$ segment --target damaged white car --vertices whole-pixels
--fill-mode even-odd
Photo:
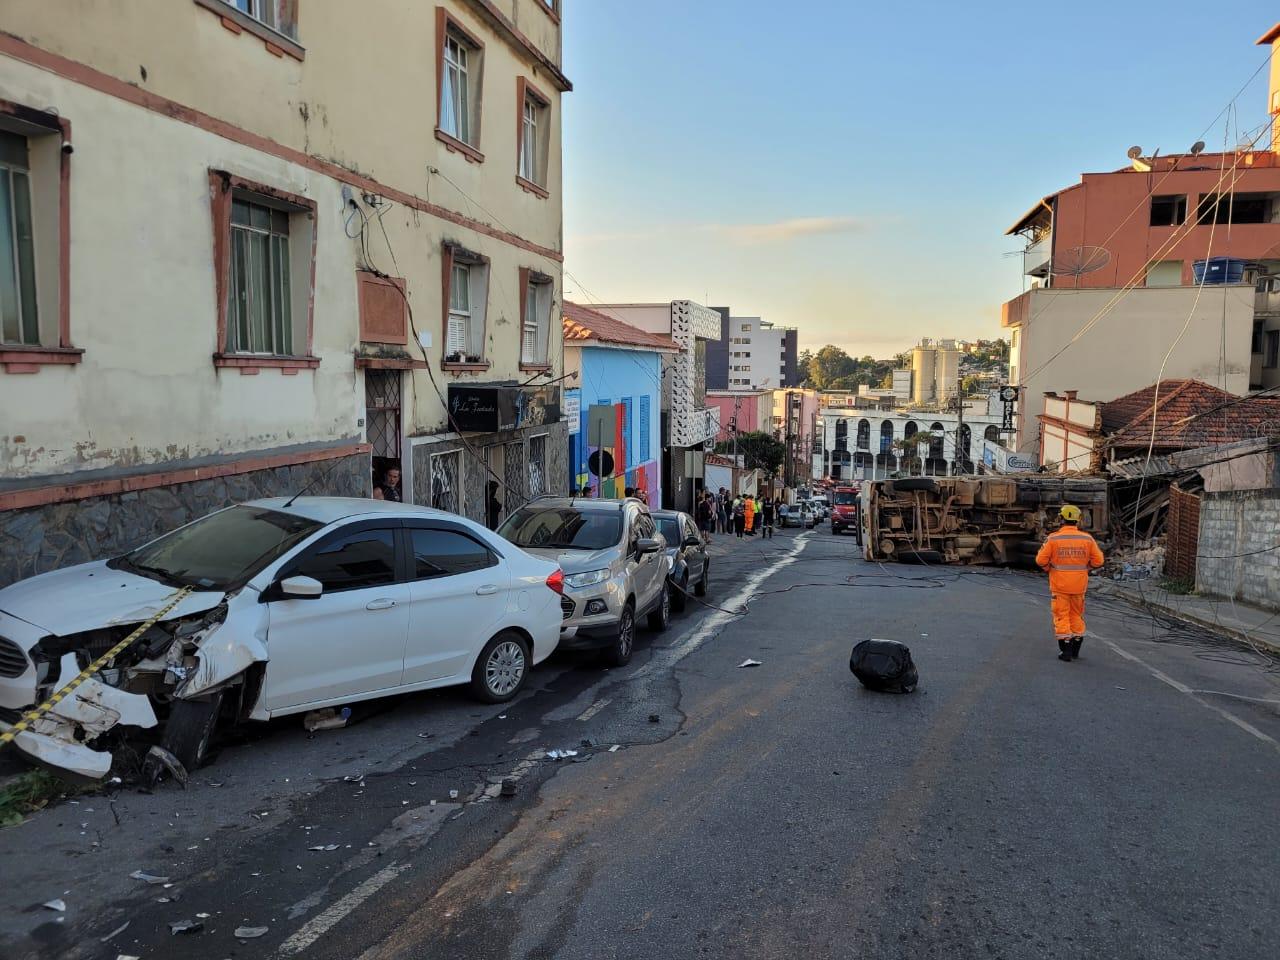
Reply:
[[[192,591],[105,667],[16,737],[13,744],[38,763],[94,780],[111,771],[113,749],[131,732],[161,724],[158,755],[193,771],[205,758],[218,723],[261,720],[392,694],[463,683],[487,703],[509,700],[519,692],[530,668],[552,653],[560,634],[562,574],[557,565],[534,557],[465,518],[434,510],[375,500],[310,497],[253,501],[215,512],[118,558],[46,573],[0,590],[0,730],[6,730],[162,609],[180,587]]]

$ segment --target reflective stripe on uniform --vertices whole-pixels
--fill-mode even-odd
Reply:
[[[1072,564],[1068,565],[1064,564],[1051,564],[1050,568],[1055,570],[1064,571],[1075,571],[1088,570],[1089,568],[1087,564]]]
[[[1072,534],[1064,534],[1056,533],[1051,535],[1048,539],[1053,540],[1093,540],[1091,535],[1082,533]]]

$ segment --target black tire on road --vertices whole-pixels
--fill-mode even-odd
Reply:
[[[898,553],[897,561],[908,564],[939,565],[945,563],[941,552],[934,550],[905,550]]]
[[[670,621],[671,603],[671,595],[668,583],[664,580],[662,588],[662,594],[654,610],[649,613],[647,621],[649,628],[657,633],[665,631]]]
[[[208,758],[223,699],[223,690],[203,698],[188,700],[176,699],[171,704],[161,743],[162,748],[173,754],[189,773],[194,773]]]
[[[524,637],[513,631],[504,631],[491,638],[482,650],[473,669],[470,688],[473,697],[482,702],[493,704],[507,702],[518,694],[527,680],[530,667],[529,646]]]
[[[701,597],[706,595],[709,585],[709,560],[704,562],[704,570],[701,579],[695,587],[695,595]]]
[[[618,632],[612,644],[603,651],[603,657],[606,663],[613,667],[623,667],[630,661],[634,649],[635,629],[634,605],[632,601],[628,601],[624,608],[620,618]]]
[[[681,581],[677,586],[671,596],[671,603],[674,610],[678,612],[684,611],[687,605],[688,583],[688,575],[687,569]]]

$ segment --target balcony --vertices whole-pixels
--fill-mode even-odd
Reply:
[[[1002,305],[1001,325],[1006,328],[1019,325],[1026,322],[1029,317],[1029,308],[1032,291],[1028,291]]]
[[[1254,313],[1258,317],[1280,316],[1280,277],[1267,277],[1258,280],[1256,285]]]
[[[1028,245],[1023,253],[1023,269],[1025,275],[1042,278],[1048,275],[1051,257],[1052,243],[1052,233],[1045,233],[1040,239]]]

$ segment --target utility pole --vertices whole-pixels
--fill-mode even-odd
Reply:
[[[958,422],[956,436],[957,463],[961,466],[961,472],[967,473],[966,466],[967,454],[961,445],[961,437],[964,426],[964,399],[959,386],[957,388],[957,402]]]

